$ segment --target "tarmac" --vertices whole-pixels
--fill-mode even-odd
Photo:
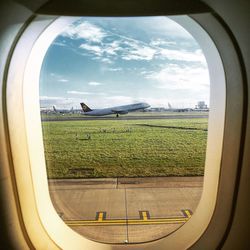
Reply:
[[[49,188],[52,202],[57,212],[67,225],[83,236],[92,240],[112,244],[149,242],[163,237],[173,232],[183,225],[193,214],[199,202],[201,196],[203,184],[203,177],[147,177],[143,178],[115,178],[93,179],[49,179]]]
[[[189,114],[185,115],[183,114],[179,114],[173,115],[175,114],[167,115],[162,114],[160,115],[147,115],[149,116],[143,115],[135,115],[131,116],[127,115],[124,116],[120,115],[119,117],[111,116],[89,116],[83,115],[79,117],[62,116],[56,118],[52,116],[53,117],[42,118],[42,121],[75,121],[94,120],[145,120],[164,119],[191,119],[208,118],[208,115],[194,114]]]

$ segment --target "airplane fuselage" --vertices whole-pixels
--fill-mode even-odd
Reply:
[[[94,109],[90,111],[86,112],[84,112],[84,115],[95,116],[101,116],[113,114],[119,115],[117,114],[126,114],[129,112],[137,111],[138,110],[142,110],[147,108],[151,106],[150,105],[146,103],[137,103],[135,104],[125,105],[108,108],[100,109]]]

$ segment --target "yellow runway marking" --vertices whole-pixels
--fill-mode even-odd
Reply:
[[[97,220],[98,222],[102,222],[104,217],[104,213],[102,212],[101,211],[98,215],[98,219]]]
[[[190,210],[184,210],[184,212],[188,218],[192,218],[190,217],[192,216]]]
[[[66,220],[64,221],[67,225],[72,226],[98,226],[103,225],[101,226],[122,225],[147,225],[166,224],[170,224],[183,223],[187,222],[190,218],[192,213],[190,210],[186,209],[182,210],[183,216],[179,217],[161,218],[150,218],[149,212],[147,211],[140,211],[140,219],[106,219],[106,212],[97,212],[96,220]]]
[[[146,211],[142,211],[142,213],[143,221],[147,221],[148,219],[147,212]]]

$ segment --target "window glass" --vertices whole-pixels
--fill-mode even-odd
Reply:
[[[133,17],[119,18],[81,17],[66,28],[53,42],[46,53],[40,73],[40,105],[48,180],[51,198],[57,212],[67,225],[84,236],[94,240],[109,243],[135,243],[155,240],[172,232],[184,224],[192,215],[199,201],[202,191],[206,149],[209,106],[209,78],[207,64],[200,46],[186,30],[167,17]]]

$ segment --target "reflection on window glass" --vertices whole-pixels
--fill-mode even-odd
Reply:
[[[40,105],[48,180],[51,198],[57,212],[67,225],[85,237],[102,242],[127,244],[150,241],[167,235],[182,226],[193,214],[201,196],[205,161],[209,104],[209,79],[206,61],[202,51],[195,39],[182,27],[167,17],[137,17],[115,18],[81,17],[71,24],[55,39],[49,48],[44,59],[40,75]]]

